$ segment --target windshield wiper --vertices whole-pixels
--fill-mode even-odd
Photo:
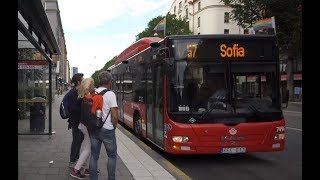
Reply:
[[[225,107],[226,109],[226,104],[223,102],[215,102],[211,105],[210,106],[203,114],[202,114],[200,118],[201,120],[210,112],[215,109],[221,109],[226,110]]]
[[[252,111],[254,112],[252,113],[256,113],[260,111],[253,105],[251,104],[248,104],[248,108]]]
[[[203,119],[209,112],[213,110],[213,108],[210,108],[204,112],[201,116],[200,119],[203,120]]]

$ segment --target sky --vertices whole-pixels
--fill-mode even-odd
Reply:
[[[105,64],[115,56],[119,55],[123,50],[135,42],[135,36],[146,28],[147,28],[149,21],[158,16],[164,16],[169,10],[174,0],[90,0],[58,0],[58,2],[67,51],[67,58],[69,61],[70,67],[78,67],[78,72],[84,73],[84,77],[90,77],[96,70],[100,70]]]

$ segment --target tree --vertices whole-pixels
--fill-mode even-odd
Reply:
[[[95,85],[96,86],[100,85],[99,84],[99,77],[98,79],[100,72],[105,71],[111,66],[114,64],[117,58],[117,56],[115,56],[105,64],[103,68],[94,72],[91,77],[94,79]]]
[[[286,57],[287,67],[287,88],[289,89],[290,99],[291,101],[293,98],[293,60],[296,59],[302,55],[302,0],[237,0],[221,0],[228,4],[229,2],[230,7],[234,9],[231,12],[231,18],[237,22],[240,27],[246,28],[250,28],[256,21],[274,16],[275,20],[277,37],[280,53],[280,55]]]
[[[183,19],[184,20],[177,19],[175,15],[167,14],[166,16],[166,36],[171,35],[181,35],[192,34],[192,33],[189,29],[189,25],[187,21]],[[138,40],[144,37],[154,37],[155,32],[154,29],[159,22],[163,19],[165,18],[165,16],[159,16],[155,18],[154,18],[148,23],[148,27],[146,28],[136,36],[136,40]],[[162,30],[161,32],[157,32],[158,35],[157,36],[162,38],[164,37],[164,33]]]

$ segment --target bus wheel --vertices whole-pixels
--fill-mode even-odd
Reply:
[[[139,114],[136,114],[134,120],[134,132],[136,136],[140,139],[142,136],[142,130],[141,125],[142,127],[141,122],[142,122],[141,118]]]

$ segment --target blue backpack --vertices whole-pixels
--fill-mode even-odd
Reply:
[[[63,98],[63,99],[60,105],[60,115],[62,119],[66,119],[70,117],[70,114],[68,106],[69,105],[68,102],[68,97],[70,90]]]

